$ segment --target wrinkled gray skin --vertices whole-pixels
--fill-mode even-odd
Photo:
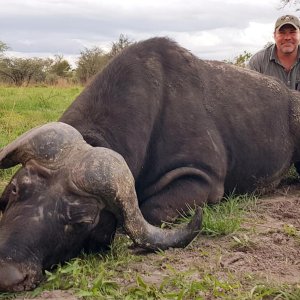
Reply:
[[[288,90],[283,84],[269,77],[221,63],[201,61],[173,42],[162,38],[154,38],[131,46],[112,61],[78,97],[57,122],[47,124],[26,133],[0,151],[0,168],[9,168],[21,162],[22,167],[7,186],[0,200],[0,207],[4,212],[0,225],[0,290],[5,291],[25,290],[34,288],[42,278],[42,270],[77,255],[81,249],[97,251],[111,243],[118,222],[137,245],[150,249],[174,247],[185,247],[195,236],[201,224],[201,214],[199,209],[190,225],[179,229],[164,230],[152,225],[175,219],[179,211],[186,211],[188,206],[201,206],[205,203],[218,203],[225,192],[234,190],[243,192],[275,187],[292,162],[299,162],[299,94]]]

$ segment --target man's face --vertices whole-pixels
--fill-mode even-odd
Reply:
[[[274,32],[274,39],[278,50],[281,54],[288,55],[293,53],[298,50],[297,49],[298,45],[300,41],[300,31],[293,26],[289,24],[286,24]]]

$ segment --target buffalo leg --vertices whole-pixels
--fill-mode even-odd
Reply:
[[[181,178],[172,182],[160,191],[144,200],[140,205],[141,210],[146,220],[153,225],[158,225],[165,221],[173,221],[181,214],[179,213],[187,212],[189,207],[202,206],[207,202],[208,196],[210,193],[210,187],[208,183],[195,178]]]

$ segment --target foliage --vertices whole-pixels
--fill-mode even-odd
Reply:
[[[64,59],[63,55],[54,55],[54,59],[48,59],[48,63],[47,65],[46,72],[45,70],[46,76],[44,82],[49,85],[58,85],[60,81],[64,81],[69,83],[73,81],[74,79],[74,73],[69,62],[65,59]]]
[[[0,59],[0,76],[8,81],[12,82],[17,86],[28,85],[30,81],[34,79],[37,82],[42,82],[45,78],[45,60],[40,58],[21,58],[13,57],[11,58],[5,57]]]
[[[55,56],[54,60],[51,60],[51,65],[49,69],[49,73],[54,74],[61,77],[66,77],[70,76],[71,66],[69,62],[65,59],[64,59],[63,55],[55,55],[54,58]]]
[[[40,58],[30,58],[8,57],[3,54],[8,48],[5,43],[0,41],[0,55],[2,51],[2,55],[0,57],[0,77],[4,83],[11,83],[17,86],[21,86],[23,85],[28,86],[30,82],[39,83],[44,82],[53,83],[57,83],[59,78],[67,78],[72,76],[71,67],[70,63],[64,59],[62,55],[55,55],[54,59],[48,58],[44,59]]]
[[[233,59],[232,61],[230,60],[225,60],[225,62],[231,64],[241,67],[246,67],[247,62],[248,62],[252,55],[250,52],[245,51],[241,54],[240,54]]]
[[[76,76],[80,82],[84,84],[88,82],[93,76],[99,72],[106,66],[110,59],[111,59],[120,53],[124,49],[132,43],[129,38],[121,34],[118,41],[112,43],[111,50],[107,53],[102,49],[100,47],[86,48],[82,51],[81,50],[80,56],[77,62]]]
[[[85,84],[91,80],[97,73],[102,71],[109,61],[133,43],[126,35],[120,33],[118,40],[112,43],[109,51],[105,51],[101,48],[97,46],[89,48],[85,48],[81,51],[76,64],[76,69],[72,70],[69,62],[61,55],[54,55],[54,59],[50,58],[43,59],[41,58],[30,58],[8,57],[4,54],[9,48],[4,42],[0,41],[0,81],[18,86],[27,86],[31,83],[40,83],[54,85],[58,85],[61,79],[63,79],[69,83],[73,83],[80,82],[81,84]],[[243,53],[235,57],[232,61],[228,60],[227,63],[233,64],[239,66],[244,67],[251,56],[250,52],[244,51]]]
[[[109,58],[105,52],[100,48],[95,46],[96,47],[94,47],[90,49],[86,48],[82,51],[81,50],[80,56],[77,62],[77,66],[76,73],[77,77],[81,83],[85,84],[90,79],[97,73],[103,69],[107,63],[109,59]]]
[[[130,45],[132,44],[132,43],[126,35],[120,34],[119,38],[117,42],[113,42],[112,45],[111,49],[108,55],[111,59],[112,58],[119,54],[122,50],[126,48]]]
[[[243,220],[243,216],[246,209],[248,205],[256,202],[257,198],[256,196],[247,194],[243,195],[239,195],[231,194],[232,195],[225,196],[223,201],[219,204],[214,206],[204,206],[204,213],[203,228],[202,233],[213,236],[226,235],[238,231]]]
[[[258,198],[254,195],[250,195],[246,194],[242,195],[236,195],[233,193],[224,197],[222,202],[216,205],[205,205],[203,208],[203,218],[201,234],[215,237],[216,236],[227,235],[234,232],[238,231],[243,220],[243,216],[245,211],[250,206],[255,204]],[[182,216],[178,218],[178,223],[184,223],[189,222],[194,214],[194,210],[190,208],[188,214],[182,214]],[[172,225],[168,223],[164,225]]]
[[[246,64],[252,55],[252,54],[246,51],[244,51],[244,52],[236,57],[235,56],[235,60],[234,64],[241,67],[245,67],[246,65]]]
[[[4,43],[5,42],[0,41],[0,58],[2,54],[10,48]]]

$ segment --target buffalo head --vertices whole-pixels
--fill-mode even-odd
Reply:
[[[42,270],[77,255],[81,249],[96,251],[110,244],[115,232],[117,222],[122,225],[127,233],[138,246],[149,249],[165,249],[169,247],[184,247],[195,237],[201,225],[201,214],[198,210],[193,219],[187,226],[177,229],[168,230],[155,227],[146,222],[139,208],[135,188],[134,179],[124,159],[117,153],[107,148],[93,147],[86,143],[80,133],[72,127],[64,123],[54,122],[31,130],[1,150],[0,155],[0,168],[9,168],[21,163],[22,167],[15,175],[4,191],[0,200],[0,204],[3,214],[0,224],[0,291],[17,291],[33,289],[42,278]]]

